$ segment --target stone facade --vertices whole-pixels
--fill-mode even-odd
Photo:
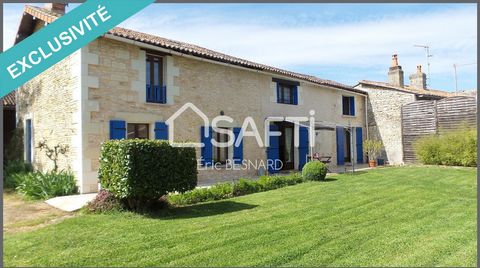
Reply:
[[[81,149],[76,141],[80,135],[79,128],[81,121],[79,116],[80,108],[80,100],[78,95],[80,84],[80,50],[73,54],[47,70],[24,85],[17,92],[17,108],[18,120],[24,124],[26,119],[32,120],[32,141],[33,147],[37,147],[40,142],[44,141],[51,148],[56,145],[64,145],[68,146],[68,152],[64,155],[60,155],[58,161],[59,170],[69,170],[77,172],[79,167],[78,158],[78,153]],[[53,161],[47,158],[45,152],[37,148],[33,148],[33,159],[32,163],[35,169],[43,171],[47,171],[53,169]]]
[[[276,104],[276,84],[272,81],[272,77],[294,80],[289,78],[226,64],[177,55],[164,55],[164,74],[167,91],[167,104],[146,103],[145,76],[145,66],[146,50],[136,45],[107,38],[99,38],[83,48],[73,56],[76,60],[68,60],[69,66],[55,66],[65,72],[70,71],[69,81],[60,81],[44,73],[35,80],[50,80],[42,82],[49,85],[55,81],[55,87],[46,87],[37,81],[35,85],[51,95],[65,92],[61,99],[55,98],[63,103],[42,104],[31,108],[36,114],[43,110],[47,113],[58,113],[53,119],[68,135],[57,133],[51,134],[60,137],[74,149],[68,153],[73,154],[69,163],[76,172],[81,192],[93,192],[98,190],[97,175],[101,143],[109,139],[109,120],[123,120],[129,123],[149,123],[149,138],[154,138],[154,122],[164,122],[187,102],[194,103],[210,120],[221,113],[234,119],[233,123],[224,123],[226,127],[241,127],[245,118],[249,116],[253,118],[263,139],[264,128],[263,123],[267,116],[309,116],[310,109],[315,111],[315,119],[336,126],[365,127],[365,95],[322,86],[301,80],[298,89],[298,105]],[[175,141],[188,141],[199,142],[202,119],[188,109],[175,122]],[[332,156],[332,163],[336,158],[336,143],[334,131],[318,131],[316,138],[315,151],[323,155]],[[236,178],[241,176],[252,177],[257,175],[257,170],[239,171],[210,171],[199,171],[199,184],[223,180],[228,180],[230,175]],[[243,158],[252,161],[266,161],[266,148],[259,147],[254,137],[244,137]],[[342,99],[343,95],[354,96],[356,104],[356,116],[342,116]],[[51,128],[45,121],[34,121],[35,126],[45,124]],[[298,152],[295,162],[298,166]],[[196,152],[200,158],[200,150]],[[62,112],[73,110],[66,114]],[[27,114],[27,110],[21,112]]]
[[[368,92],[368,130],[370,139],[381,140],[383,143],[384,148],[381,153],[381,157],[393,165],[399,165],[403,164],[403,151],[402,138],[401,115],[401,107],[404,105],[415,101],[415,94],[401,91],[380,89],[372,88],[365,85],[356,87]]]

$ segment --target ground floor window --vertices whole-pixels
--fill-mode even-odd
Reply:
[[[128,123],[127,126],[127,139],[132,139],[136,138],[143,139],[149,139],[149,124],[139,123]]]
[[[213,150],[213,159],[216,163],[225,164],[228,158],[229,151],[229,147],[215,147],[214,145]],[[222,133],[214,132],[214,137],[217,142],[221,143],[225,142],[228,142],[229,137],[226,133]]]

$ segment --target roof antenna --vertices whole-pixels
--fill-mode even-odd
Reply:
[[[434,56],[429,52],[430,48],[428,45],[414,45],[414,47],[419,47],[424,48],[426,56],[427,66],[427,79],[426,83],[427,89],[430,84],[429,82],[431,78],[430,77],[430,59],[428,59]]]
[[[476,63],[468,63],[466,64],[453,64],[454,72],[455,88],[455,92],[458,93],[458,89],[457,72],[457,68],[462,66],[466,66],[478,64]]]

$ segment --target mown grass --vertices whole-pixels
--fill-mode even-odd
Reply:
[[[250,266],[476,266],[476,170],[468,168],[409,167],[405,168],[386,168],[350,175],[336,175],[326,182],[311,182],[265,192],[219,201],[168,210],[155,215],[140,215],[132,213],[118,213],[107,215],[83,215],[31,232],[6,235],[4,243],[4,265],[9,266]]]

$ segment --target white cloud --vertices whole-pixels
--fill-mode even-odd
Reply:
[[[282,67],[303,66],[334,66],[361,67],[388,66],[391,54],[397,53],[406,72],[412,72],[417,64],[423,64],[425,60],[423,49],[413,47],[414,44],[430,44],[434,56],[431,60],[432,73],[451,72],[452,63],[476,61],[476,11],[472,8],[464,8],[432,13],[409,15],[398,17],[384,17],[380,19],[361,22],[322,26],[299,26],[295,27],[273,26],[271,21],[263,23],[257,21],[240,24],[227,18],[213,18],[199,14],[195,17],[188,17],[186,23],[175,16],[161,17],[158,21],[155,14],[138,16],[126,22],[123,26],[165,37],[193,43],[216,50],[255,61]]]

